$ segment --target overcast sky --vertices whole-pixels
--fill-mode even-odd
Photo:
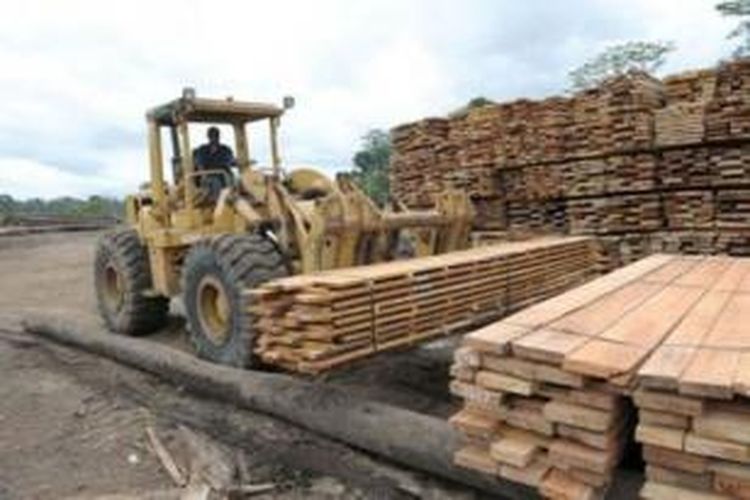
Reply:
[[[568,71],[608,45],[634,39],[675,41],[678,47],[665,72],[711,65],[732,50],[725,38],[733,23],[715,14],[712,0],[515,0],[236,1],[25,1],[4,3],[0,29],[0,190],[21,198],[95,194],[120,195],[133,191],[147,176],[144,113],[147,108],[176,97],[184,86],[194,86],[200,95],[277,101],[287,94],[296,96],[298,106],[284,117],[282,141],[285,164],[311,164],[332,171],[346,168],[362,134],[374,127],[389,128],[404,121],[446,113],[480,94],[496,100],[549,95],[564,90]]]

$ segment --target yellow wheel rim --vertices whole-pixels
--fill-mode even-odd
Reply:
[[[206,276],[199,282],[197,297],[197,305],[199,319],[202,328],[209,340],[218,345],[224,344],[229,337],[230,309],[228,298],[223,285],[219,280],[211,276]]]

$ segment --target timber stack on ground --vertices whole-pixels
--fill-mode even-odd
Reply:
[[[538,101],[526,100],[481,106],[441,119],[439,128],[430,120],[400,126],[393,132],[394,146],[391,168],[393,196],[409,205],[424,206],[440,188],[466,188],[476,204],[478,229],[520,232],[596,235],[608,250],[607,270],[629,263],[651,253],[677,251],[694,253],[750,255],[750,154],[750,60],[739,60],[711,69],[678,74],[660,80],[638,73],[608,81],[600,86],[569,97],[555,97]]]
[[[537,302],[578,284],[594,274],[597,253],[589,237],[566,237],[493,245],[449,254],[318,273],[275,280],[251,292],[257,320],[257,353],[265,362],[295,371],[318,373],[381,351],[410,345],[453,332],[460,328],[492,319]]]
[[[710,499],[712,493],[728,498],[750,498],[750,399],[750,338],[747,327],[750,316],[750,261],[723,259],[710,260],[703,266],[707,271],[688,284],[702,294],[638,372],[639,387],[633,396],[639,412],[636,438],[643,446],[647,480],[643,493],[645,498],[658,498],[668,494],[678,498],[699,493]],[[682,260],[685,265],[697,266],[691,260]]]
[[[624,451],[635,439],[644,445],[648,481],[640,495],[645,498],[729,498],[750,495],[750,401],[750,379],[746,322],[750,317],[750,260],[727,257],[676,257],[659,253],[513,315],[466,336],[454,359],[451,390],[464,401],[463,409],[450,420],[464,437],[464,445],[454,456],[457,464],[538,488],[543,496],[553,498],[601,498],[605,493]]]

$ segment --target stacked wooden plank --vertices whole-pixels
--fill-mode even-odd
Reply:
[[[719,190],[716,195],[716,225],[718,229],[741,229],[750,227],[750,190]]]
[[[672,229],[712,229],[716,218],[715,209],[714,193],[712,191],[700,190],[691,190],[687,191],[665,192],[663,201],[664,205],[664,211],[668,227]]]
[[[634,412],[626,397],[633,385],[638,367],[696,297],[669,287],[668,276],[678,271],[666,255],[646,259],[518,313],[466,336],[462,346],[456,353],[451,391],[464,400],[464,408],[451,420],[465,438],[465,447],[456,454],[456,463],[472,467],[472,463],[462,460],[465,455],[484,456],[484,471],[539,488],[543,495],[554,498],[592,498],[601,496],[611,482],[634,421]],[[652,332],[643,331],[647,323]],[[566,489],[569,496],[560,496]]]
[[[750,60],[745,59],[722,64],[716,70],[716,88],[713,98],[706,104],[706,140],[720,140],[750,138]]]
[[[467,110],[466,112],[452,120],[452,126],[450,132],[450,140],[458,147],[455,167],[460,169],[490,166],[494,166],[496,144],[502,140],[501,119],[501,108],[494,105],[486,105]]]
[[[530,232],[540,234],[549,233],[558,234],[567,232],[568,217],[567,212],[567,203],[563,200],[553,200],[551,201],[526,201],[508,202],[507,207],[507,216],[508,228],[512,231],[518,233]]]
[[[717,68],[678,74],[659,81],[637,73],[614,79],[570,97],[555,97],[538,101],[524,100],[489,105],[449,119],[448,142],[455,148],[452,168],[448,160],[431,172],[412,175],[398,192],[423,204],[441,186],[454,186],[468,191],[477,205],[498,207],[499,215],[493,218],[485,211],[477,226],[488,220],[496,230],[498,220],[505,220],[505,229],[526,233],[536,231],[628,237],[634,248],[646,248],[650,239],[665,248],[679,248],[714,253],[728,249],[743,254],[749,249],[741,232],[750,230],[750,213],[746,191],[750,190],[750,58],[721,64]],[[629,255],[613,255],[610,262],[629,262]],[[396,163],[397,170],[404,170],[403,163]],[[606,245],[614,250],[621,245]]]
[[[292,277],[273,281],[252,292],[253,310],[257,317],[257,353],[264,362],[300,372],[317,373],[381,351],[417,343],[536,302],[580,282],[593,271],[594,256],[590,239],[579,238],[552,238],[523,242],[515,242],[429,257]]]
[[[702,142],[705,135],[705,110],[706,104],[714,95],[716,84],[716,75],[714,71],[704,70],[700,71],[692,71],[670,76],[663,80],[666,97],[668,105],[655,112],[656,146],[670,146],[694,144]]]
[[[750,181],[750,144],[727,146],[705,146],[664,151],[660,156],[659,164],[657,168],[661,185],[684,189],[747,185]]]
[[[456,149],[449,139],[450,122],[446,119],[438,118],[430,118],[418,122],[402,125],[392,130],[391,135],[393,146],[393,154],[391,160],[391,184],[394,196],[410,206],[430,206],[433,195],[447,188],[442,172],[453,170],[455,163]]]
[[[571,150],[568,138],[570,128],[573,124],[573,100],[561,97],[554,97],[537,102],[524,99],[504,104],[498,105],[501,115],[502,140],[496,144],[496,165],[501,168],[515,167],[540,163],[548,163],[562,160],[570,154]]]
[[[455,457],[457,464],[499,476],[537,487],[543,496],[554,498],[596,498],[605,493],[637,419],[636,438],[643,445],[649,481],[642,493],[643,498],[715,498],[687,496],[711,492],[747,498],[750,478],[750,403],[741,398],[750,397],[750,341],[744,326],[750,312],[750,260],[726,257],[685,257],[654,255],[469,334],[456,352],[451,390],[465,402],[462,410],[451,419],[465,440]]]
[[[655,232],[650,235],[650,245],[652,253],[663,253],[689,255],[711,255],[715,253],[725,253],[735,255],[735,253],[722,251],[717,241],[717,233],[712,230],[671,230]]]
[[[643,446],[648,481],[641,493],[642,498],[743,498],[750,496],[750,407],[747,398],[750,394],[750,359],[747,351],[749,347],[746,322],[750,317],[750,259],[711,258],[699,264],[706,271],[684,276],[682,283],[685,290],[699,290],[700,296],[638,372],[639,388],[633,396],[639,412],[636,438]]]

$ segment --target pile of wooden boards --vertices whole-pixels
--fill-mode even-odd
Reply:
[[[637,247],[648,248],[655,238],[658,246],[687,248],[716,253],[729,249],[744,252],[750,251],[743,239],[750,226],[745,194],[750,188],[750,58],[722,64],[716,68],[672,75],[660,81],[638,73],[618,78],[572,96],[491,104],[465,110],[441,121],[439,151],[445,153],[430,166],[422,162],[423,152],[396,144],[392,174],[396,197],[409,204],[418,198],[420,204],[428,203],[426,194],[440,189],[458,187],[470,193],[481,214],[476,223],[478,229],[504,229],[523,232],[590,234],[627,237]],[[394,139],[408,129],[422,130],[431,119],[394,130]],[[612,255],[610,262],[628,262],[627,255]]]
[[[750,354],[745,319],[750,319],[750,260],[728,257],[679,257],[660,254],[651,256],[467,335],[454,357],[452,392],[464,400],[464,407],[451,421],[465,438],[465,446],[455,454],[456,464],[537,487],[542,495],[551,498],[598,498],[605,493],[621,456],[634,437],[643,445],[648,481],[641,494],[643,498],[714,498],[711,493],[747,498],[750,493],[750,401]]]
[[[459,328],[491,319],[551,296],[583,281],[595,273],[596,251],[588,237],[548,238],[493,245],[435,256],[297,276],[271,281],[251,293],[252,309],[256,317],[257,353],[264,362],[298,372],[318,373],[381,351],[414,344],[455,331]]]

